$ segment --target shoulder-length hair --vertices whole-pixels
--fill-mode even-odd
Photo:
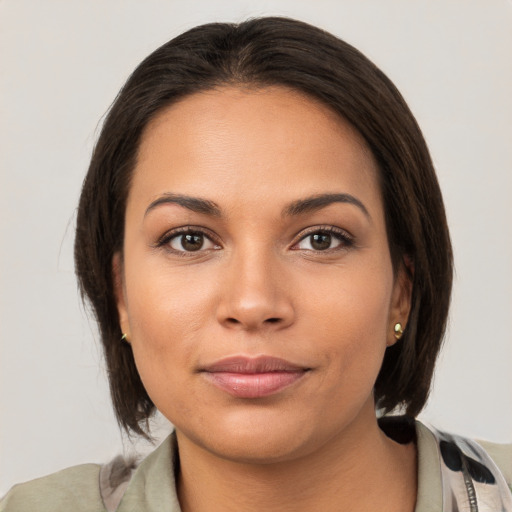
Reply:
[[[159,111],[187,95],[225,85],[260,87],[279,85],[290,87],[322,102],[353,126],[364,138],[378,165],[390,253],[395,272],[405,264],[412,280],[412,308],[405,332],[400,342],[387,349],[374,389],[376,405],[387,411],[400,407],[413,417],[425,406],[435,363],[446,327],[452,283],[452,252],[441,193],[426,144],[414,117],[396,87],[374,64],[352,46],[319,28],[288,18],[269,17],[249,20],[239,24],[215,23],[193,28],[158,48],[138,66],[119,93],[106,118],[84,182],[78,210],[75,246],[76,271],[82,296],[89,301],[97,320],[106,359],[113,403],[119,424],[128,431],[147,436],[147,421],[155,408],[138,375],[130,346],[122,341],[114,291],[112,263],[114,254],[122,251],[126,201],[142,132]]]

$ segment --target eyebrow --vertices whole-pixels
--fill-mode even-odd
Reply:
[[[357,207],[370,219],[372,219],[367,209],[361,201],[352,195],[343,193],[330,193],[325,194],[320,194],[295,201],[288,205],[283,212],[283,216],[296,216],[308,213],[314,212],[331,204],[336,203],[343,203],[353,205]]]
[[[152,210],[158,206],[164,204],[176,204],[195,212],[217,217],[221,217],[221,209],[215,202],[205,199],[178,194],[166,193],[152,202],[145,211],[145,216]]]
[[[327,193],[325,194],[319,194],[294,201],[284,208],[281,216],[297,216],[317,211],[333,203],[343,203],[353,205],[357,207],[371,220],[371,216],[362,202],[352,195],[343,193]],[[169,193],[165,193],[150,204],[146,210],[145,217],[150,211],[163,204],[176,204],[195,212],[216,217],[222,217],[221,209],[215,202],[206,199],[179,194]]]

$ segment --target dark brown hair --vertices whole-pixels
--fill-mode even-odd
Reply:
[[[387,350],[375,387],[375,398],[378,406],[388,411],[401,405],[410,416],[415,416],[426,403],[435,362],[445,330],[452,284],[452,254],[442,198],[429,152],[417,123],[397,89],[379,69],[355,48],[321,29],[292,19],[271,17],[249,20],[240,24],[208,24],[194,28],[163,45],[144,60],[131,75],[114,102],[106,118],[84,182],[78,210],[75,249],[76,270],[82,295],[89,300],[98,322],[106,359],[113,403],[119,423],[127,430],[146,435],[147,420],[155,408],[139,378],[130,346],[122,342],[113,284],[112,259],[116,252],[122,252],[126,200],[142,132],[152,118],[163,108],[190,94],[224,85],[263,87],[274,85],[284,85],[316,98],[353,125],[365,139],[378,164],[390,250],[395,272],[408,257],[414,266],[411,313],[402,340]]]

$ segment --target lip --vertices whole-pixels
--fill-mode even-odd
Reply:
[[[208,381],[218,388],[238,398],[259,398],[276,394],[300,380],[310,369],[290,362],[280,358],[265,356],[253,357],[235,356],[222,359],[199,370]]]

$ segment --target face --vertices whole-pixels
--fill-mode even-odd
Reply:
[[[176,426],[178,438],[227,459],[268,462],[304,456],[375,422],[372,390],[387,346],[394,342],[393,325],[407,316],[408,292],[400,273],[395,277],[391,263],[376,165],[359,134],[325,106],[292,90],[277,87],[260,90],[241,90],[227,87],[190,96],[161,112],[148,126],[142,139],[127,204],[123,255],[113,258],[121,329],[127,334],[144,387],[159,410]]]

